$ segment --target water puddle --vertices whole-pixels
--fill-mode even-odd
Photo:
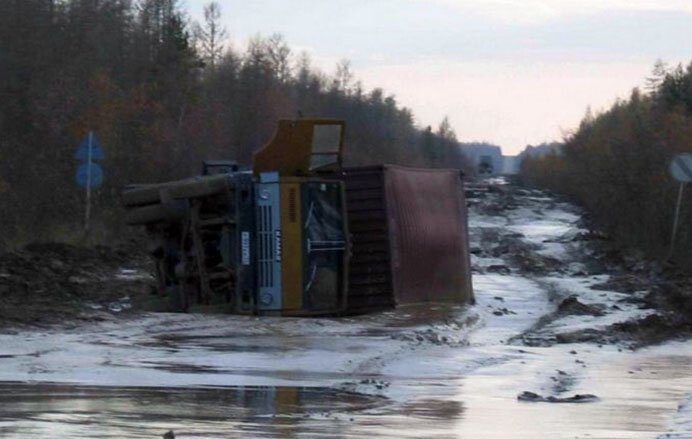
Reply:
[[[192,388],[99,387],[44,383],[39,384],[1,383],[0,388],[0,435],[4,438],[157,438],[172,429],[177,438],[280,437],[306,436],[310,437],[341,436],[364,437],[374,434],[386,437],[415,437],[449,429],[448,421],[460,417],[462,406],[454,401],[425,400],[408,402],[401,408],[385,397],[342,391],[330,388],[270,387]]]
[[[692,438],[692,341],[661,345],[633,352],[618,344],[554,343],[557,335],[590,328],[600,329],[652,311],[622,301],[624,294],[591,287],[609,279],[607,274],[575,275],[568,267],[590,258],[581,245],[565,238],[581,232],[574,207],[527,197],[513,201],[517,209],[498,209],[491,198],[471,208],[470,226],[476,300],[475,306],[405,306],[389,312],[337,319],[258,318],[249,316],[146,314],[67,329],[20,331],[0,335],[0,438],[156,438],[173,429],[177,438],[279,437],[420,438],[656,438]],[[577,404],[517,401],[517,396],[527,391],[546,397],[567,398],[577,394],[596,394],[596,402]],[[564,299],[575,294],[583,305],[601,309],[604,315],[554,314]],[[513,254],[520,254],[535,265],[533,273],[524,273]],[[530,336],[550,343],[521,343],[528,330]]]

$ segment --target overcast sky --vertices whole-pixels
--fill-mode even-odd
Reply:
[[[295,51],[307,51],[321,70],[331,74],[338,59],[349,59],[356,74],[368,90],[378,86],[396,96],[399,103],[412,109],[418,124],[436,126],[447,114],[461,141],[484,140],[501,145],[507,154],[518,153],[525,145],[561,139],[564,133],[576,127],[588,106],[596,110],[606,107],[618,97],[627,97],[633,86],[641,86],[658,58],[673,64],[692,61],[692,0],[220,0],[230,42],[236,47],[243,47],[249,38],[259,33],[266,36],[276,32],[282,33]],[[204,0],[182,0],[193,19],[201,19]]]

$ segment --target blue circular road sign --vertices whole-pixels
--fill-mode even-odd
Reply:
[[[103,170],[97,163],[92,163],[91,165],[85,164],[80,165],[76,173],[76,183],[82,187],[86,187],[89,179],[89,168],[91,172],[90,184],[92,188],[99,187],[103,182]]]

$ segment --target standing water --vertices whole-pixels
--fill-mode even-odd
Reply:
[[[516,191],[510,201],[492,190],[472,203],[469,216],[473,258],[476,305],[466,307],[408,306],[389,312],[342,319],[301,319],[206,315],[148,314],[69,329],[0,333],[0,435],[4,438],[60,437],[81,438],[155,438],[173,430],[176,438],[257,437],[335,437],[612,438],[692,438],[692,341],[676,341],[632,351],[621,341],[568,342],[565,336],[582,330],[601,331],[615,323],[652,314],[624,294],[599,287],[610,279],[608,271],[590,269],[590,250],[573,237],[579,234],[580,211],[537,191]],[[574,294],[582,306],[578,311],[566,312],[560,304]],[[556,403],[579,394],[595,395],[581,403]],[[544,401],[521,401],[516,397],[524,392],[533,392]]]

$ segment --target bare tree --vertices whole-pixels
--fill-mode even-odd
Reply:
[[[655,63],[651,75],[645,79],[646,85],[646,90],[650,92],[656,92],[663,82],[668,74],[669,68],[667,64],[662,61],[663,60],[658,59]]]
[[[354,77],[354,76],[351,70],[350,60],[343,59],[337,63],[336,67],[336,71],[334,79],[334,87],[338,90],[342,91],[347,94],[349,94]]]
[[[443,139],[451,141],[456,142],[457,139],[456,134],[452,127],[448,117],[446,115],[438,127],[437,135]]]
[[[268,38],[265,42],[265,49],[272,69],[275,73],[280,82],[285,83],[291,76],[290,59],[291,51],[289,47],[281,34],[275,33]]]
[[[217,1],[212,1],[204,7],[204,25],[196,23],[194,27],[194,33],[197,40],[198,47],[203,58],[213,70],[216,66],[218,60],[222,57],[224,49],[224,41],[227,35],[226,29],[221,23],[221,7]]]

